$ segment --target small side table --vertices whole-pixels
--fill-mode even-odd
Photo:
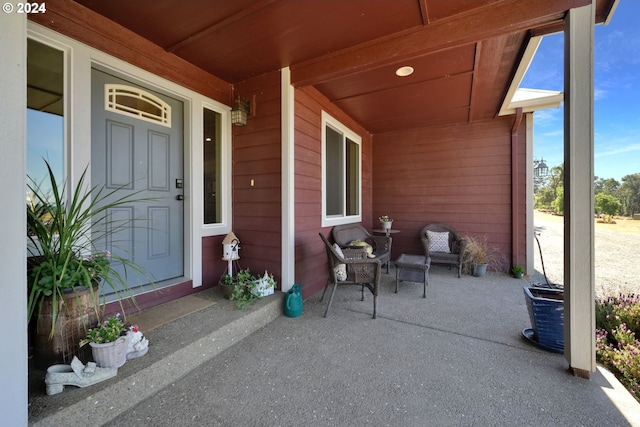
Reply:
[[[415,255],[401,254],[399,258],[395,261],[396,273],[396,286],[395,293],[398,293],[398,285],[399,281],[408,281],[418,283],[423,282],[423,298],[426,298],[426,289],[428,281],[431,259],[420,255]]]
[[[385,234],[386,236],[390,236],[390,234],[400,233],[400,230],[394,229],[373,229],[372,231],[375,233]]]

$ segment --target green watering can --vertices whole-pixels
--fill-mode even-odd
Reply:
[[[286,296],[284,303],[284,314],[288,317],[297,317],[301,315],[303,310],[303,302],[301,290],[301,286],[298,284],[294,284],[289,290]]]

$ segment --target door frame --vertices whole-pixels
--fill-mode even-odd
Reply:
[[[202,238],[206,236],[225,235],[232,230],[231,191],[232,176],[231,151],[231,128],[230,107],[112,56],[30,21],[27,26],[27,37],[64,51],[65,80],[64,85],[65,100],[64,105],[65,116],[64,131],[64,167],[66,179],[75,186],[84,169],[89,165],[88,177],[90,175],[91,145],[91,69],[95,68],[183,102],[184,151],[183,155],[184,185],[184,276],[156,284],[151,290],[191,281],[194,288],[202,285]],[[223,181],[221,198],[223,205],[221,223],[204,226],[203,221],[203,167],[202,163],[203,141],[203,119],[202,110],[204,106],[222,115],[222,155],[221,174]]]

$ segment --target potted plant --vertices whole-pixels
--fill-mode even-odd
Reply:
[[[265,269],[265,272],[263,276],[254,281],[254,285],[251,291],[253,294],[259,298],[269,295],[273,294],[277,283],[273,275],[268,273]]]
[[[564,349],[564,293],[562,289],[531,286],[523,287],[523,290],[532,328],[523,329],[522,335],[528,340],[535,345],[546,350],[558,353],[563,353]]]
[[[233,291],[230,299],[236,301],[236,305],[238,309],[242,309],[247,305],[253,302],[257,297],[252,290],[255,288],[257,278],[251,274],[250,269],[245,269],[239,271],[235,277]]]
[[[80,342],[80,347],[88,344],[91,346],[93,358],[98,366],[104,368],[119,368],[126,362],[127,358],[128,341],[126,335],[128,329],[119,313],[94,326],[88,331],[85,339]]]
[[[516,279],[522,279],[523,275],[523,267],[518,264],[517,264],[513,266],[512,271],[513,274]]]
[[[502,256],[496,247],[490,244],[485,236],[479,237],[475,237],[469,235],[465,237],[466,245],[462,257],[462,261],[466,271],[476,277],[483,277],[486,273],[488,267],[495,271],[504,271]]]
[[[393,219],[390,219],[388,215],[384,215],[379,217],[379,220],[381,224],[383,230],[386,230],[384,231],[391,229]]]
[[[236,305],[238,309],[242,309],[247,305],[259,298],[273,294],[277,283],[272,275],[267,272],[261,277],[257,277],[252,274],[248,268],[237,272],[236,276],[232,276],[226,273],[222,275],[219,283],[221,287],[224,297],[236,301]]]
[[[86,188],[85,180],[87,169],[81,174],[75,190],[69,194],[65,191],[66,184],[59,188],[50,165],[45,161],[49,177],[42,185],[29,178],[29,201],[27,207],[27,229],[29,256],[28,289],[28,318],[31,330],[36,362],[42,366],[60,362],[69,363],[77,349],[76,344],[86,333],[87,329],[101,317],[100,292],[105,283],[110,285],[122,307],[122,299],[130,297],[135,304],[135,299],[127,283],[126,276],[131,271],[144,274],[143,269],[131,261],[97,248],[111,235],[130,225],[130,222],[119,222],[110,220],[108,214],[110,209],[136,201],[150,200],[135,198],[137,193],[118,198],[117,189],[108,191],[103,187]],[[124,275],[112,266],[114,260],[126,270]],[[100,232],[94,230],[108,230]]]
[[[235,281],[234,276],[229,275],[228,273],[224,273],[221,277],[219,281],[220,288],[224,298],[230,299],[234,289],[235,285]]]

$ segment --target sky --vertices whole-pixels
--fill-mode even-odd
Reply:
[[[609,24],[595,26],[594,61],[595,70],[594,95],[595,104],[594,119],[595,158],[594,162],[595,174],[598,178],[613,178],[620,182],[623,176],[640,172],[640,0],[621,0]],[[564,39],[562,33],[544,37],[520,87],[527,88],[563,91],[563,61]],[[549,168],[561,165],[564,159],[563,144],[563,107],[556,109],[543,110],[534,113],[534,159],[544,159]]]

